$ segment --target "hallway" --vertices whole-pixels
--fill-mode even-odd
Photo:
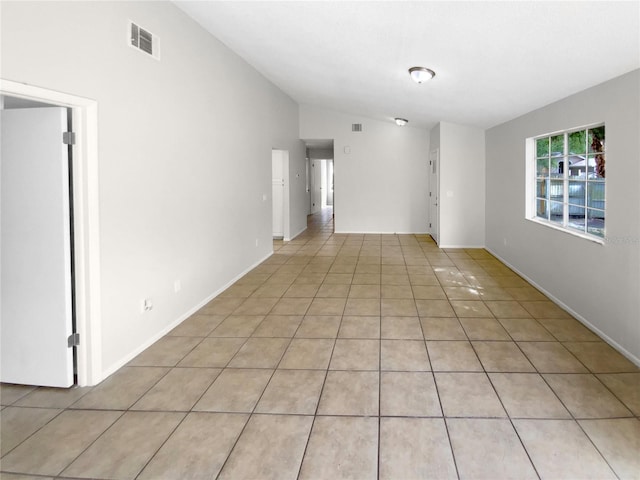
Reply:
[[[309,217],[307,230],[291,242],[275,241],[273,255],[135,359],[96,387],[65,390],[1,385],[1,479],[21,479],[18,473],[54,478],[172,479],[199,478],[239,479],[596,478],[636,478],[640,469],[640,370],[483,249],[440,250],[428,235],[334,235],[331,209]]]

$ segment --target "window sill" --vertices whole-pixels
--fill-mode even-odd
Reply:
[[[552,229],[569,235],[593,242],[600,245],[605,245],[605,238],[601,238],[571,230],[565,228],[554,224],[548,221],[543,220],[536,218],[526,218],[526,220]]]

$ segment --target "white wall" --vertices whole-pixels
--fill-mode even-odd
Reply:
[[[427,181],[429,141],[428,132],[422,129],[409,127],[399,127],[391,121],[385,122],[336,112],[306,105],[300,105],[300,138],[311,139],[334,139],[334,207],[336,232],[369,233],[427,233],[428,217],[428,185]],[[355,133],[351,131],[351,123],[363,123],[363,132]],[[349,149],[350,153],[345,153],[345,148]]]
[[[640,70],[630,73],[569,97],[487,131],[486,142],[487,169],[486,240],[489,249],[551,295],[587,324],[593,327],[636,362],[640,363],[640,143]],[[525,220],[525,139],[529,137],[604,121],[606,128],[607,173],[606,184],[606,242],[602,245]]]
[[[439,209],[439,246],[443,248],[462,247],[483,247],[485,243],[485,207],[484,203],[485,193],[485,133],[482,129],[445,122],[440,122],[431,132],[431,149],[440,148]]]
[[[298,105],[169,2],[1,2],[1,77],[97,100],[99,113],[100,219],[103,374],[112,371],[244,271],[271,254],[271,148],[290,150],[292,233],[306,225],[304,198],[304,146],[298,139]],[[161,62],[127,46],[127,19],[135,21],[161,38]],[[153,298],[154,310],[141,314],[141,299]],[[174,281],[180,279],[183,290],[174,294]]]

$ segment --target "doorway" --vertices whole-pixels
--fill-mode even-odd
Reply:
[[[75,296],[70,307],[75,309],[77,337],[67,338],[66,334],[57,331],[58,342],[61,334],[66,342],[75,343],[79,339],[76,354],[77,361],[76,382],[79,386],[93,385],[102,380],[100,325],[100,274],[98,224],[98,204],[97,107],[97,101],[10,81],[0,80],[0,95],[10,97],[15,101],[35,102],[60,107],[58,110],[71,112],[71,126],[76,138],[74,144],[67,148],[72,151],[72,166],[74,174],[68,185],[70,196],[73,200],[70,205],[75,213],[70,240],[74,243],[73,258],[75,269],[75,275],[73,281]],[[21,340],[16,343],[17,350],[29,351],[29,341]],[[50,360],[41,352],[35,352],[42,367]],[[12,377],[15,383],[33,383],[30,379],[21,382],[19,378]],[[11,328],[3,326],[3,337]],[[44,379],[37,384],[51,384]],[[68,343],[63,346],[68,349]]]
[[[429,232],[437,245],[439,241],[439,150],[438,148],[431,151],[429,155],[430,172],[429,179]]]
[[[272,149],[272,226],[273,238],[278,239],[290,240],[289,209],[289,152],[285,150]]]

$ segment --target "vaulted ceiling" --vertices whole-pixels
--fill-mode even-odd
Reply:
[[[488,128],[592,86],[640,67],[640,1],[581,1],[559,2],[499,1],[495,2],[427,1],[314,1],[256,2],[234,1],[179,1],[175,4],[300,104],[317,105],[344,112],[381,119],[407,118],[410,125],[430,128],[440,120]],[[421,86],[412,82],[406,70],[413,66],[424,66],[437,72],[433,80]]]

